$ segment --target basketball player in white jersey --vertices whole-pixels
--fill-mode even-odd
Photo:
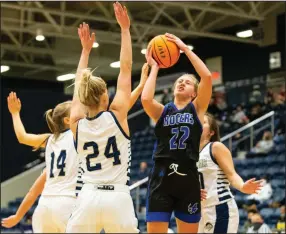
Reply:
[[[20,99],[17,98],[16,94],[12,92],[8,98],[8,106],[13,118],[14,128],[18,139],[20,143],[26,144],[32,146],[36,148],[46,146],[46,140],[51,134],[40,134],[42,135],[27,134],[21,121],[19,113],[21,108],[21,104]],[[46,180],[48,176],[45,169],[41,175],[37,179],[25,197],[17,211],[15,215],[11,215],[10,217],[3,219],[2,224],[5,228],[10,228],[18,224],[20,221],[33,205],[37,199],[39,195],[43,195],[47,193],[45,190],[43,194],[42,193],[44,189],[52,190],[48,184],[46,185]],[[94,35],[90,35],[89,28],[87,24],[83,23],[78,30],[79,35],[83,49],[81,60],[88,61],[88,57],[94,41],[95,39]],[[140,95],[148,77],[148,64],[143,64],[140,82],[138,86],[132,91],[131,95],[131,99],[129,109],[131,109]],[[82,182],[81,178],[85,170],[81,166],[81,162],[76,167],[78,171],[77,180],[74,178],[71,183],[67,186],[76,190],[75,193],[77,197],[79,191],[81,190]],[[71,159],[78,160],[75,156],[75,151],[73,150]],[[58,190],[57,187],[54,193],[54,196],[61,195],[56,192]],[[72,141],[74,142],[72,137],[72,140],[67,138],[69,146]],[[61,232],[65,231],[65,227],[61,227]],[[54,232],[54,228],[53,230],[48,229],[47,232]],[[80,61],[78,66],[82,65],[82,61]],[[69,215],[65,215],[65,219],[69,217]],[[48,125],[52,127],[52,124]],[[73,176],[76,176],[75,172]],[[59,206],[62,204],[56,204]],[[61,186],[61,183],[58,185]]]
[[[45,185],[38,205],[33,215],[32,225],[34,233],[63,233],[65,230],[66,224],[72,209],[75,203],[75,188],[78,172],[78,160],[74,145],[72,132],[69,129],[69,119],[71,103],[70,101],[58,104],[54,109],[51,109],[46,112],[46,120],[50,129],[53,134],[32,134],[26,133],[25,129],[21,121],[20,116],[21,103],[15,92],[11,92],[8,98],[8,107],[12,116],[15,133],[20,143],[35,147],[33,148],[45,147],[46,175]]]
[[[201,187],[206,190],[207,196],[205,200],[201,202],[202,210],[202,216],[199,225],[199,229],[198,233],[218,233],[222,234],[227,233],[237,233],[239,222],[239,215],[237,206],[229,187],[231,185],[242,193],[249,194],[257,193],[262,188],[260,180],[256,182],[255,178],[249,180],[245,182],[242,179],[236,172],[234,166],[231,154],[227,147],[220,142],[219,128],[213,116],[207,113],[204,117],[203,130],[200,142],[200,152],[199,161],[197,164],[200,177]]]
[[[114,5],[115,16],[121,28],[120,74],[119,74],[116,94],[108,112],[107,110],[109,102],[106,84],[103,79],[93,76],[91,71],[86,69],[75,79],[75,88],[71,112],[71,123],[70,127],[74,135],[76,142],[76,146],[79,156],[84,158],[85,172],[82,177],[84,184],[77,200],[75,210],[73,211],[68,223],[66,233],[72,233],[89,232],[98,233],[103,229],[107,232],[113,233],[117,232],[124,233],[138,233],[138,223],[128,185],[130,178],[130,167],[131,153],[129,131],[127,116],[130,102],[131,90],[132,49],[130,31],[130,21],[125,7],[123,7],[117,1]],[[88,112],[86,117],[82,111],[84,106]]]

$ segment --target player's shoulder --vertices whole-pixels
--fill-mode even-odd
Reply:
[[[213,141],[211,148],[212,146],[212,153],[214,154],[225,151],[229,151],[227,147],[221,142],[217,141],[216,141],[214,143]]]

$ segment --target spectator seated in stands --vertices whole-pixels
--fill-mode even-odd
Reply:
[[[262,177],[263,182],[260,184],[263,186],[261,190],[258,194],[253,194],[248,196],[247,199],[249,200],[248,203],[250,205],[254,204],[261,203],[271,198],[273,192],[272,187],[267,176],[263,176],[265,177]]]
[[[232,122],[237,123],[241,125],[246,124],[250,121],[249,120],[244,111],[245,110],[243,110],[241,105],[238,105],[235,110],[232,117]]]
[[[148,177],[149,173],[148,166],[146,162],[144,161],[140,163],[140,166],[138,174],[138,180],[141,180],[147,177]],[[146,183],[142,185],[141,188],[143,188],[147,187],[147,184]]]
[[[261,139],[252,150],[247,155],[247,157],[258,156],[264,156],[272,150],[274,145],[273,137],[271,132],[269,131],[265,131],[263,135],[262,141]]]
[[[222,97],[217,97],[216,101],[216,105],[219,110],[222,111],[226,110],[228,107],[226,102],[224,98]]]
[[[253,121],[258,118],[262,116],[263,115],[262,108],[260,104],[255,104],[251,109],[249,117],[250,122],[251,121]]]
[[[249,209],[247,213],[247,219],[244,224],[243,227],[243,233],[246,233],[248,229],[252,226],[251,218],[254,214],[258,213],[257,209]]]
[[[282,205],[280,208],[280,217],[276,225],[276,228],[279,233],[285,233],[285,205]]]
[[[264,221],[261,216],[260,214],[256,213],[251,216],[251,226],[248,228],[247,233],[272,233],[272,232],[268,225],[264,223]]]

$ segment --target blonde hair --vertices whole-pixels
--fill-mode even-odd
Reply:
[[[60,133],[66,130],[66,126],[64,122],[64,117],[70,117],[71,101],[67,101],[57,105],[54,109],[49,109],[45,114],[47,123],[50,130],[54,135],[55,139],[55,140],[59,137]]]
[[[107,88],[106,82],[101,78],[100,77],[96,77],[92,75],[92,72],[89,68],[84,70],[83,71],[81,75],[81,81],[78,88],[78,96],[81,103],[87,106],[93,106],[98,107],[100,103],[100,99],[101,95],[105,93]]]

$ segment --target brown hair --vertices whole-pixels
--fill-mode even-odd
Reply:
[[[71,103],[71,101],[67,101],[57,105],[54,109],[49,109],[45,114],[47,123],[50,130],[54,135],[56,140],[59,137],[60,133],[67,129],[66,128],[64,121],[64,117],[69,117],[70,113]]]
[[[263,140],[266,141],[272,140],[273,137],[271,132],[269,131],[265,131],[263,135]]]
[[[80,101],[83,105],[90,106],[94,106],[98,107],[100,103],[100,96],[106,92],[107,87],[106,83],[102,78],[93,76],[91,71],[92,70],[88,69],[83,70],[81,77],[82,75],[81,81],[79,85],[78,92],[78,96]]]
[[[213,134],[210,139],[211,142],[220,141],[220,134],[219,127],[217,123],[217,122],[212,114],[208,113],[204,114],[207,116],[210,128],[211,129],[209,130],[214,132],[214,136]]]

